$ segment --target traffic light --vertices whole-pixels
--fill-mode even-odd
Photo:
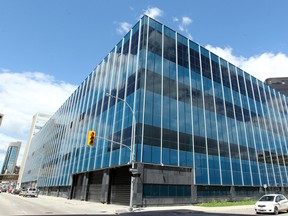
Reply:
[[[0,125],[1,127],[2,120],[4,115],[0,113]]]
[[[95,139],[96,135],[96,132],[92,130],[89,130],[88,132],[87,145],[90,146],[94,146]]]

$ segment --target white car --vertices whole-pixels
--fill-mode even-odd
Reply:
[[[284,195],[280,194],[268,194],[263,196],[256,202],[255,206],[255,210],[257,214],[262,213],[273,213],[276,215],[281,211],[288,211],[288,201]]]
[[[29,188],[26,190],[27,191],[23,193],[23,196],[26,197],[37,197],[38,196],[37,189],[35,188]]]

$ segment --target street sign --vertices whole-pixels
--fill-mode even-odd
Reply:
[[[138,173],[138,170],[134,168],[130,168],[129,171],[134,174],[134,173]]]

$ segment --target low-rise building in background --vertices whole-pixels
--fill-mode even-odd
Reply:
[[[275,89],[283,94],[286,94],[284,95],[288,96],[288,77],[276,77],[274,78],[269,78],[265,80],[265,83],[271,87]]]
[[[21,183],[23,174],[23,169],[25,166],[27,157],[27,153],[29,150],[32,138],[42,129],[46,122],[50,119],[51,115],[42,113],[36,113],[33,117],[31,126],[30,131],[28,136],[22,161],[21,166],[19,173],[19,177],[18,181],[17,186],[19,189],[21,187]],[[34,184],[32,185],[28,185],[31,186],[35,186]]]

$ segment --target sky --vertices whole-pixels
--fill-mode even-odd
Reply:
[[[6,151],[10,142],[23,141],[17,164],[21,164],[26,143],[33,117],[37,112],[51,114],[55,113],[58,109],[72,93],[140,18],[144,14],[148,15],[187,37],[246,71],[262,81],[269,77],[283,77],[288,75],[288,30],[287,26],[288,14],[288,0],[243,0],[239,1],[227,0],[156,0],[150,1],[120,0],[40,0],[0,0],[0,113],[5,114],[0,129],[0,170],[3,163]]]

